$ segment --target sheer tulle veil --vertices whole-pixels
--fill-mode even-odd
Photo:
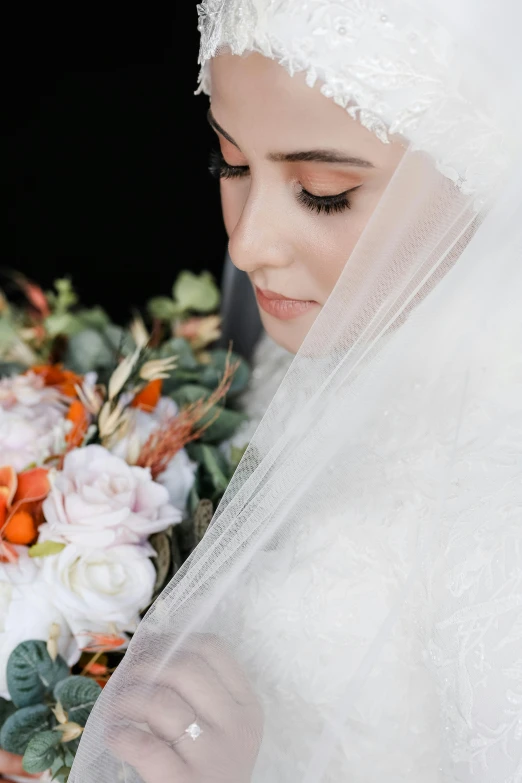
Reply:
[[[340,783],[343,759],[353,758],[354,771],[364,768],[367,736],[377,737],[384,758],[406,741],[392,714],[396,640],[408,636],[409,665],[421,665],[433,691],[430,733],[435,735],[438,761],[432,774],[417,780],[510,783],[522,780],[521,726],[522,722],[522,174],[521,7],[517,0],[208,0],[200,6],[202,90],[212,93],[207,61],[225,51],[241,55],[255,50],[305,77],[382,140],[401,136],[407,152],[347,263],[338,284],[301,347],[250,444],[202,543],[145,616],[122,664],[105,689],[88,722],[69,783],[142,782],[139,772],[118,757],[109,734],[132,721],[125,708],[128,692],[146,701],[178,662],[192,656],[230,656],[247,680],[263,710],[262,740],[252,776],[253,783]],[[283,581],[300,580],[299,563],[311,530],[321,529],[325,551],[343,544],[330,532],[328,520],[338,519],[351,548],[369,531],[381,554],[386,600],[375,596],[350,645],[334,642],[346,608],[336,592],[334,574],[330,596],[317,617],[313,598],[303,616],[310,627],[308,648],[295,651],[284,626],[280,633],[280,658],[295,661],[285,675],[292,682],[302,654],[317,668],[322,697],[307,698],[304,685],[298,707],[272,682],[269,653],[262,667],[250,633],[253,615],[259,629],[270,590],[274,601]],[[265,575],[277,572],[278,583],[263,589]],[[192,745],[205,755],[205,735]],[[238,755],[246,744],[238,729]]]

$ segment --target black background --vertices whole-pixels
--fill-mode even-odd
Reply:
[[[168,295],[179,269],[209,269],[219,278],[226,241],[220,213],[218,187],[208,173],[208,154],[215,141],[205,119],[208,98],[196,96],[198,40],[196,2],[184,0],[170,4],[163,10],[143,4],[108,11],[85,3],[58,10],[47,5],[19,7],[9,26],[9,79],[7,93],[9,226],[4,266],[21,271],[47,288],[57,276],[70,276],[85,304],[101,303],[117,321],[127,318],[133,306],[141,307],[150,295]]]

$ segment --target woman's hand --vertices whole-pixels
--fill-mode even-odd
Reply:
[[[23,770],[22,763],[22,757],[7,752],[3,750],[0,750],[0,781],[9,781],[11,775],[27,777],[28,781],[32,779],[33,780],[39,776],[30,775]]]
[[[144,696],[143,683],[150,679],[151,671],[143,670],[133,696],[132,685],[119,708],[123,722],[133,724],[118,731],[111,743],[117,755],[134,767],[146,783],[249,783],[262,738],[262,715],[260,707],[248,682],[236,663],[216,637],[199,636],[197,641],[175,659],[159,676],[148,696]],[[201,735],[194,741],[185,731],[194,723],[201,729]]]

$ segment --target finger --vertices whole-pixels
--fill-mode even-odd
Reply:
[[[25,776],[28,780],[37,778],[37,775],[31,775],[24,770],[22,764],[22,757],[0,749],[0,773],[3,775],[8,775]]]
[[[223,716],[230,713],[234,705],[230,694],[213,670],[197,655],[189,653],[175,659],[170,667],[165,669],[162,676],[162,680],[177,692],[186,702],[192,706],[196,716],[212,726],[223,724]]]
[[[153,686],[154,691],[161,686],[175,690],[178,694],[192,709],[192,721],[195,716],[211,726],[222,723],[222,715],[230,713],[233,703],[229,693],[220,681],[215,673],[199,656],[190,654],[175,657],[156,674],[152,684],[150,669],[140,668],[134,672],[133,683],[129,687],[136,690],[136,694],[141,696],[141,699],[150,698],[150,690],[148,697],[144,696],[143,689],[148,684]]]
[[[125,719],[148,724],[152,732],[157,736],[167,742],[172,742],[183,736],[185,731],[196,719],[196,714],[192,706],[185,701],[178,693],[171,688],[160,687],[148,694],[133,692],[118,705],[118,710]]]
[[[189,783],[186,763],[167,744],[153,735],[128,726],[125,730],[113,735],[110,740],[111,746],[121,759],[135,768],[145,783]]]
[[[229,645],[221,638],[212,634],[193,634],[187,641],[187,652],[192,651],[199,655],[214,672],[234,700],[240,705],[245,706],[257,701],[254,691],[245,673],[232,654]]]

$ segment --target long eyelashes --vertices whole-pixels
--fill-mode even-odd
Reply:
[[[249,172],[249,166],[232,166],[226,163],[221,153],[213,149],[210,154],[209,167],[209,171],[214,178],[219,179],[229,179],[247,176]]]
[[[302,187],[297,196],[298,202],[311,211],[317,214],[330,214],[341,213],[351,208],[351,204],[348,198],[348,194],[358,188],[353,188],[342,193],[333,195],[323,196],[318,196],[311,193]],[[212,150],[210,154],[209,169],[211,175],[217,179],[231,179],[244,177],[249,175],[249,166],[232,166],[227,163],[220,152],[216,150]]]
[[[310,193],[303,188],[297,195],[298,201],[310,210],[319,214],[329,214],[341,213],[352,207],[348,197],[349,190],[333,196],[317,196]]]

